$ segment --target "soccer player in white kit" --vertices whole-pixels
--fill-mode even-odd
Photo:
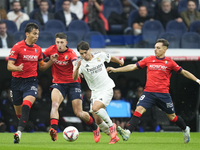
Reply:
[[[92,53],[88,43],[83,41],[82,41],[77,45],[77,49],[83,59],[84,60],[79,60],[74,68],[73,75],[73,80],[77,80],[79,76],[79,74],[83,74],[84,77],[89,87],[92,91],[91,102],[91,108],[90,108],[93,112],[93,116],[100,129],[104,132],[111,137],[109,144],[115,144],[118,140],[119,142],[119,138],[117,137],[116,124],[112,122],[105,109],[109,104],[113,96],[113,87],[115,87],[113,80],[109,77],[104,64],[105,60],[108,64],[110,61],[112,62],[118,63],[121,67],[124,63],[123,59],[121,60],[109,54],[103,53],[105,52]]]

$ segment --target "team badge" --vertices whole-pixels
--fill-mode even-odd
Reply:
[[[165,64],[168,64],[168,61],[166,59]]]
[[[35,51],[37,54],[37,49],[35,47]]]
[[[98,57],[97,60],[99,63],[101,61]]]
[[[69,57],[66,55],[65,58],[65,60]]]

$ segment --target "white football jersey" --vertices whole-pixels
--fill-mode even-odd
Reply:
[[[107,89],[113,88],[115,85],[112,79],[109,77],[104,64],[105,60],[108,64],[110,62],[111,56],[110,54],[107,54],[103,52],[99,52],[94,54],[92,60],[88,61],[84,60],[84,58],[81,62],[81,65],[78,72],[83,74],[86,81],[89,87],[92,91],[96,91],[104,89],[104,90]]]

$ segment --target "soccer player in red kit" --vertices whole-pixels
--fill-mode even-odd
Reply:
[[[146,67],[147,67],[147,79],[145,89],[142,95],[139,100],[134,113],[129,122],[128,129],[123,129],[119,126],[118,125],[117,130],[125,141],[127,141],[128,140],[131,133],[137,126],[142,115],[146,110],[146,109],[150,108],[154,105],[156,105],[164,111],[165,111],[170,121],[173,122],[183,130],[184,139],[184,143],[188,143],[190,139],[190,128],[186,125],[184,121],[180,116],[176,116],[174,109],[173,103],[171,97],[169,93],[170,78],[172,73],[172,71],[174,71],[181,74],[187,78],[197,82],[199,84],[200,84],[200,80],[195,77],[194,75],[189,72],[185,70],[174,62],[174,61],[167,57],[165,57],[165,53],[169,45],[168,41],[164,39],[159,39],[156,41],[155,48],[155,56],[150,56],[140,61],[135,64],[131,64],[120,68],[116,68],[108,67],[107,70],[109,72],[125,72],[132,71]]]
[[[71,49],[66,46],[67,44],[67,36],[63,33],[57,33],[55,37],[56,37],[56,44],[51,46],[44,51],[43,54],[44,57],[47,57],[53,54],[58,54],[59,56],[58,58],[52,66],[52,74],[53,78],[52,82],[55,83],[50,87],[53,88],[51,93],[52,105],[50,116],[51,122],[50,120],[51,127],[49,131],[52,141],[56,141],[57,139],[57,133],[59,116],[58,109],[61,103],[67,95],[68,97],[68,101],[71,101],[72,103],[73,110],[76,116],[85,121],[87,125],[89,125],[92,129],[94,134],[94,138],[95,142],[99,142],[100,138],[100,132],[99,128],[95,123],[90,115],[86,112],[82,110],[82,95],[80,85],[80,78],[79,78],[75,81],[74,81],[72,76],[73,72],[73,66],[74,66],[77,59],[77,56],[75,52]]]
[[[50,60],[46,63],[43,60],[42,51],[40,47],[35,44],[38,38],[39,34],[39,28],[37,24],[33,23],[29,23],[25,28],[26,39],[19,42],[14,45],[10,52],[9,59],[8,58],[7,70],[12,71],[11,90],[13,98],[13,102],[16,114],[19,119],[18,127],[17,131],[14,135],[14,143],[19,143],[21,137],[21,133],[24,129],[28,120],[31,107],[35,100],[37,95],[38,84],[37,77],[37,66],[39,61],[39,68],[42,72],[43,71],[50,67],[57,58],[57,54],[52,55]]]

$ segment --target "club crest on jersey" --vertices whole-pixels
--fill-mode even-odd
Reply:
[[[66,54],[65,56],[65,60],[67,60],[68,56]]]
[[[35,51],[37,54],[37,49],[35,47]]]
[[[166,59],[165,64],[168,64],[168,61]]]
[[[101,61],[98,57],[97,60],[99,63]]]

